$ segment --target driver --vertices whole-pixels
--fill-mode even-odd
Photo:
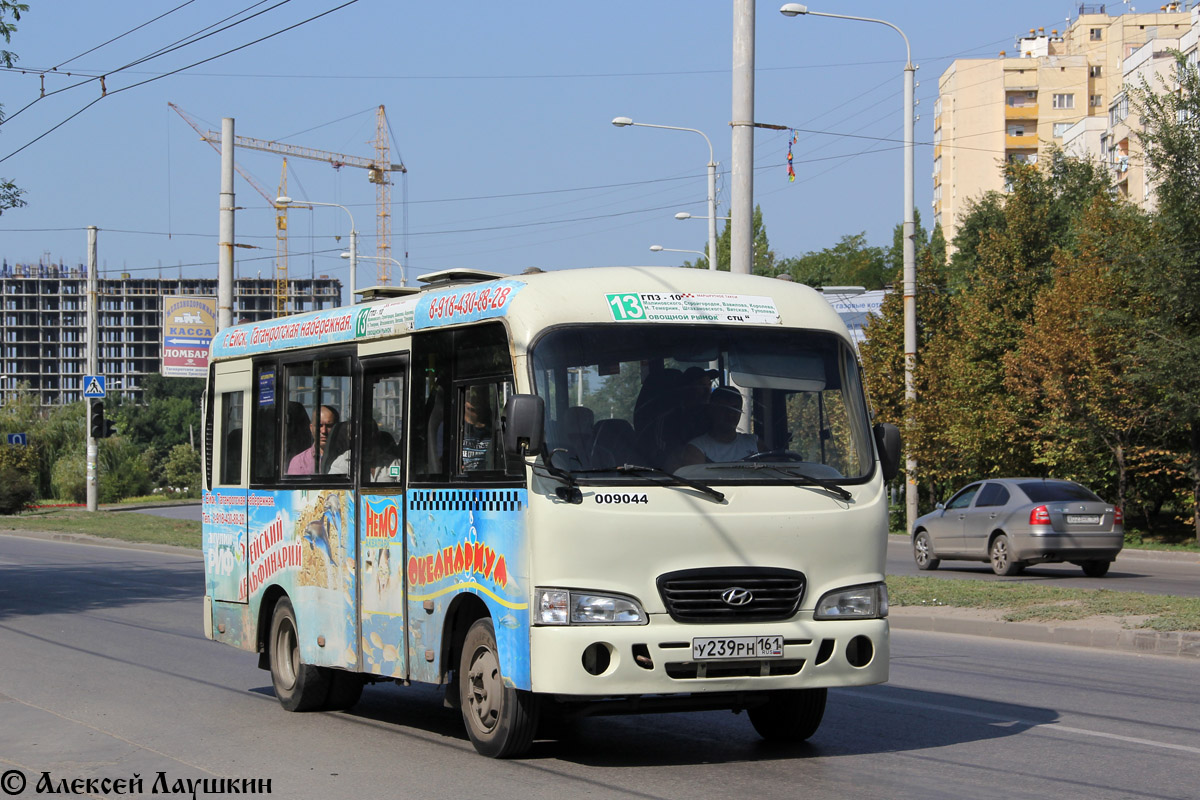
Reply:
[[[742,414],[743,397],[735,387],[721,386],[712,392],[705,410],[708,418],[708,428],[707,432],[690,440],[684,450],[682,458],[682,465],[698,464],[709,462],[731,462],[741,460],[762,451],[757,437],[748,433],[740,433],[736,430]]]

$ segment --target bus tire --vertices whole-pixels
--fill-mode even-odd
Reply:
[[[505,685],[501,672],[493,624],[490,618],[484,617],[475,621],[468,630],[463,644],[458,673],[459,693],[462,717],[469,737],[479,754],[494,758],[508,758],[523,755],[531,746],[538,723],[538,704],[534,694]]]
[[[288,597],[280,598],[273,611],[269,637],[269,661],[274,691],[281,705],[288,711],[321,710],[329,697],[331,677],[327,670],[301,662],[295,611]]]
[[[328,698],[323,707],[328,711],[345,711],[354,707],[360,700],[365,684],[364,677],[358,674],[339,669],[329,669],[330,679],[330,686]]]
[[[805,741],[815,734],[822,721],[826,705],[827,688],[814,688],[774,692],[764,704],[748,709],[748,716],[755,729],[764,739],[771,741],[797,743]]]

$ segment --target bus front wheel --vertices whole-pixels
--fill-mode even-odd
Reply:
[[[329,671],[301,662],[295,612],[289,599],[283,596],[276,605],[272,617],[269,642],[269,661],[274,691],[281,705],[288,711],[305,711],[321,709],[329,696],[331,678]]]
[[[782,742],[803,742],[815,734],[822,721],[826,705],[827,688],[815,688],[775,692],[764,704],[748,709],[748,716],[756,731],[766,740]]]
[[[492,619],[486,617],[475,621],[469,629],[464,640],[458,674],[460,705],[465,727],[476,750],[486,757],[503,758],[521,756],[531,747],[537,724],[537,701],[532,694],[505,685],[501,671]]]

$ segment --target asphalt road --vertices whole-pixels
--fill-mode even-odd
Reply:
[[[725,713],[669,714],[585,720],[564,739],[540,741],[526,760],[494,762],[475,755],[454,713],[443,708],[437,690],[377,685],[351,713],[290,714],[280,709],[254,656],[203,640],[200,621],[201,565],[199,557],[0,536],[0,768],[4,788],[24,777],[29,798],[44,771],[52,780],[141,778],[146,795],[161,771],[169,788],[188,778],[268,778],[275,796],[294,798],[363,797],[461,798],[485,794],[492,798],[742,798],[1195,798],[1200,779],[1200,685],[1193,660],[901,631],[893,632],[892,680],[884,686],[832,691],[825,723],[807,746],[767,747],[743,717]]]

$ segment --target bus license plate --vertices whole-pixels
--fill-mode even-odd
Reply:
[[[1096,515],[1067,515],[1066,519],[1069,524],[1099,524],[1100,520],[1100,516]]]
[[[782,636],[743,636],[741,637],[713,637],[693,639],[693,660],[751,659],[762,658],[782,658],[784,644]]]

